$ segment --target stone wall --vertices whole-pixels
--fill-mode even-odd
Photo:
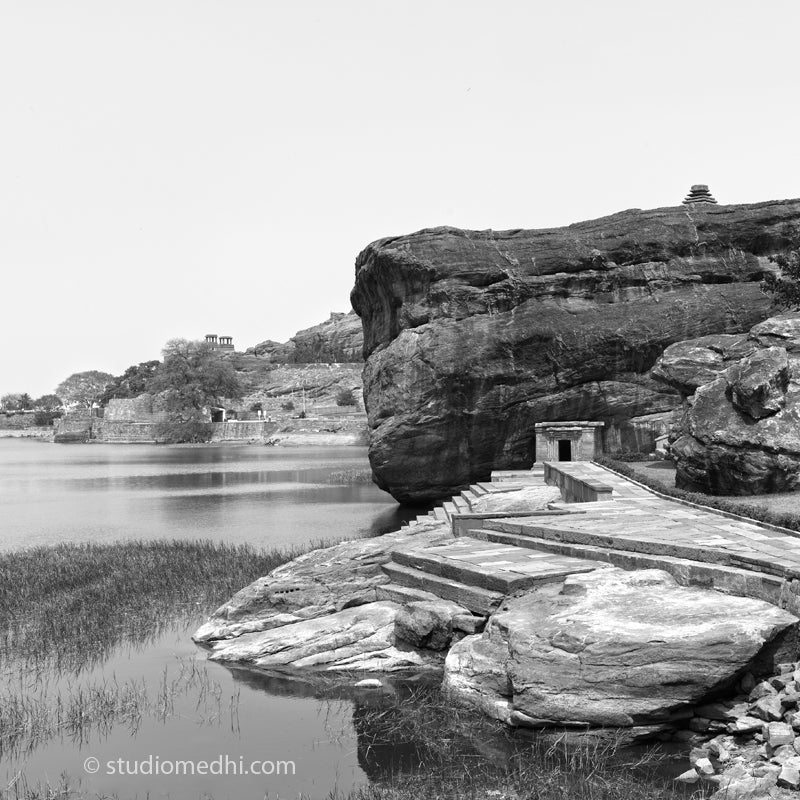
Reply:
[[[167,414],[158,399],[149,394],[143,394],[135,398],[111,399],[105,409],[104,419],[109,421],[116,422],[156,423],[166,421]]]
[[[95,420],[92,426],[91,438],[99,442],[118,443],[153,443],[157,441],[157,432],[158,422],[136,422],[109,420],[105,418]]]
[[[213,442],[240,441],[262,441],[277,429],[277,425],[261,420],[233,420],[214,424],[214,429],[211,440]]]
[[[21,414],[0,414],[0,430],[4,429],[17,430],[30,428],[36,426],[34,413],[25,413]]]
[[[87,441],[91,438],[93,422],[97,420],[88,409],[80,409],[75,411],[70,412],[63,417],[54,420],[54,441],[58,443]]]

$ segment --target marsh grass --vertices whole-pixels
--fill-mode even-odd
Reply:
[[[79,745],[88,743],[92,734],[106,735],[114,728],[124,724],[131,735],[136,735],[143,720],[149,718],[164,722],[177,713],[176,704],[184,697],[191,696],[198,724],[229,724],[232,729],[238,729],[238,713],[239,693],[235,692],[225,701],[220,683],[211,679],[205,666],[186,658],[177,660],[171,668],[165,666],[157,686],[148,686],[145,681],[129,680],[120,684],[115,676],[59,688],[43,681],[31,688],[21,681],[0,691],[0,757],[15,757],[32,750],[53,738],[65,739]]]
[[[345,469],[347,470],[339,470],[331,472],[328,479],[330,484],[368,484],[372,483],[372,474],[371,470]]]
[[[10,662],[23,663],[31,670],[50,669],[76,672],[102,662],[114,648],[123,643],[143,644],[186,622],[207,614],[247,584],[308,549],[261,551],[247,545],[233,545],[208,541],[133,541],[109,544],[65,544],[0,554],[0,670]]]

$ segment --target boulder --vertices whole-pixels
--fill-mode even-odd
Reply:
[[[740,358],[755,351],[756,347],[744,334],[736,335],[721,334],[702,337],[673,344],[667,347],[651,370],[652,377],[676,389],[685,397],[692,395],[698,388],[718,378],[725,369]]]
[[[492,469],[521,469],[534,462],[534,423],[551,420],[588,419],[604,421],[607,450],[646,449],[646,442],[633,442],[629,419],[671,411],[681,404],[675,388],[656,381],[647,373],[667,345],[698,336],[742,333],[769,316],[769,299],[759,290],[759,276],[775,267],[768,258],[785,247],[787,226],[798,226],[800,201],[783,201],[748,205],[633,210],[561,228],[541,230],[483,231],[435,228],[372,242],[357,257],[352,302],[364,325],[364,388],[370,435],[370,459],[376,483],[405,503],[451,495],[459,486],[487,479]]]
[[[453,645],[446,659],[444,685],[447,692],[458,701],[478,707],[504,721],[513,721],[515,713],[546,724],[579,724],[625,726],[651,724],[673,719],[712,692],[734,683],[743,670],[749,667],[767,642],[797,623],[795,616],[762,601],[730,596],[704,589],[680,587],[669,574],[659,570],[626,571],[610,568],[569,577],[562,587],[547,585],[508,599],[490,619],[483,634],[467,637]]]
[[[471,502],[471,511],[477,513],[525,513],[535,510],[542,510],[547,508],[549,503],[562,501],[560,489],[553,486],[533,486],[504,492],[490,492]]]
[[[242,635],[233,640],[222,640],[214,643],[210,660],[269,670],[297,670],[301,669],[371,671],[389,672],[434,666],[431,661],[416,651],[396,647],[395,622],[401,607],[394,602],[382,601],[343,610],[326,616],[285,625],[280,628]]]
[[[789,384],[789,364],[787,351],[782,347],[771,347],[754,353],[729,369],[727,375],[728,392],[732,405],[739,411],[757,421],[777,413],[786,405],[786,394]]]
[[[689,397],[685,412],[671,435],[670,456],[676,463],[676,485],[681,488],[713,494],[745,495],[791,490],[800,479],[800,314],[786,314],[773,317],[753,327],[745,337],[705,337],[668,347],[651,372],[653,378],[679,390]]]
[[[445,650],[449,646],[453,636],[453,619],[459,615],[468,614],[467,610],[455,603],[445,600],[436,601],[416,601],[406,604],[397,616],[395,628],[396,637],[412,646],[437,651]]]
[[[377,599],[376,588],[390,581],[381,566],[389,561],[394,549],[413,540],[420,545],[450,539],[451,535],[445,522],[424,522],[412,528],[374,538],[346,541],[331,547],[315,550],[283,565],[241,590],[212,614],[209,620],[196,631],[192,639],[199,643],[207,643],[280,627],[334,613],[344,609],[373,602]]]

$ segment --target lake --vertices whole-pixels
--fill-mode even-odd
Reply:
[[[70,668],[23,663],[5,643],[13,642],[13,632],[0,639],[0,719],[22,721],[31,734],[19,740],[4,738],[0,721],[0,798],[67,797],[174,798],[321,799],[412,770],[435,774],[443,765],[429,749],[434,735],[420,733],[415,708],[429,731],[446,725],[455,760],[464,759],[466,771],[483,762],[499,769],[514,765],[515,746],[504,732],[472,736],[448,708],[431,713],[425,679],[385,680],[382,689],[354,689],[357,676],[335,686],[229,668],[209,662],[189,637],[204,618],[165,615],[164,625],[145,640],[123,637],[101,660]],[[0,551],[71,542],[109,542],[128,539],[208,539],[270,548],[381,534],[396,529],[419,510],[403,509],[371,483],[336,485],[328,481],[332,471],[368,469],[365,448],[277,448],[249,446],[63,445],[16,439],[0,439]]]
[[[402,522],[418,513],[403,508],[372,483],[332,485],[327,478],[333,470],[367,470],[366,448],[285,448],[254,446],[186,446],[97,444],[85,445],[56,445],[42,441],[0,438],[0,548],[9,549],[44,544],[84,541],[103,542],[130,538],[152,539],[197,538],[249,543],[265,547],[281,547],[325,540],[376,535],[399,528]]]

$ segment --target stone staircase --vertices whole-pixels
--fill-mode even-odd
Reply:
[[[437,547],[398,549],[384,569],[393,581],[382,589],[385,598],[400,601],[446,599],[457,601],[475,614],[486,616],[506,595],[541,582],[561,580],[570,573],[612,565],[628,570],[653,568],[669,571],[680,585],[712,588],[725,593],[761,599],[800,615],[800,539],[796,533],[666,498],[590,462],[576,462],[559,466],[562,494],[580,502],[553,502],[550,512],[532,511],[530,515],[473,513],[474,500],[491,492],[505,492],[545,483],[543,471],[493,473],[491,482],[477,483],[434,510],[407,524],[412,527],[433,520],[448,523],[457,538]],[[601,480],[606,498],[584,503],[585,488]]]
[[[392,551],[392,561],[382,567],[393,582],[378,589],[378,598],[403,603],[411,601],[445,599],[458,603],[475,615],[485,617],[492,613],[507,595],[538,585],[562,580],[570,574],[590,571],[602,566],[595,561],[543,549],[535,550],[526,544],[491,542],[487,536],[461,536],[437,546],[416,547],[412,545]],[[410,528],[432,521],[453,523],[453,516],[470,513],[475,500],[489,493],[506,492],[544,483],[543,470],[532,471],[493,472],[492,481],[474,484],[438,507],[403,526]]]

